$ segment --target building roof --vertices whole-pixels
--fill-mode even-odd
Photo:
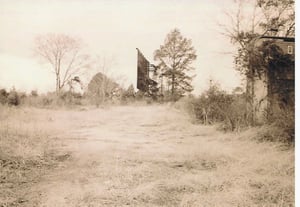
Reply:
[[[295,38],[293,37],[286,37],[272,36],[263,36],[259,38],[264,39],[278,39],[288,42],[295,42]]]

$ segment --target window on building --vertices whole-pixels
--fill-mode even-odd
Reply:
[[[288,54],[293,54],[293,46],[288,46]]]

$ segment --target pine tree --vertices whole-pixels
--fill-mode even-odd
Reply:
[[[162,46],[154,52],[154,60],[159,62],[158,66],[161,75],[165,82],[170,84],[171,88],[171,94],[172,100],[176,100],[182,96],[187,92],[191,92],[193,89],[191,82],[194,76],[190,75],[190,71],[195,70],[191,65],[196,58],[196,52],[193,46],[191,40],[183,37],[178,29],[174,29],[168,34]]]

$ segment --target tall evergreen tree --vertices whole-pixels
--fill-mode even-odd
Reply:
[[[162,46],[154,52],[154,60],[159,62],[158,65],[159,70],[162,77],[165,78],[165,82],[169,83],[171,87],[171,91],[170,92],[173,100],[176,100],[187,92],[191,92],[193,90],[193,86],[191,84],[193,77],[189,72],[195,69],[191,65],[196,58],[196,51],[192,45],[192,41],[189,39],[183,37],[178,29],[174,29],[168,34]]]

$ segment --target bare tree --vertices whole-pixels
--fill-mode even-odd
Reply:
[[[243,74],[247,76],[252,76],[254,71],[251,71],[251,65],[256,62],[255,57],[257,55],[255,51],[255,40],[262,36],[267,34],[281,36],[295,36],[295,17],[294,0],[233,0],[236,6],[235,11],[225,11],[230,23],[228,24],[219,23],[219,26],[223,29],[221,33],[229,38],[233,44],[237,46],[237,52],[235,56],[236,69]]]
[[[56,93],[58,94],[61,90],[73,77],[73,76],[81,74],[83,71],[89,67],[89,56],[82,52],[83,48],[81,42],[79,40],[63,34],[47,34],[38,36],[35,41],[35,52],[46,62],[51,65],[52,72],[56,73],[55,74],[56,80]]]

